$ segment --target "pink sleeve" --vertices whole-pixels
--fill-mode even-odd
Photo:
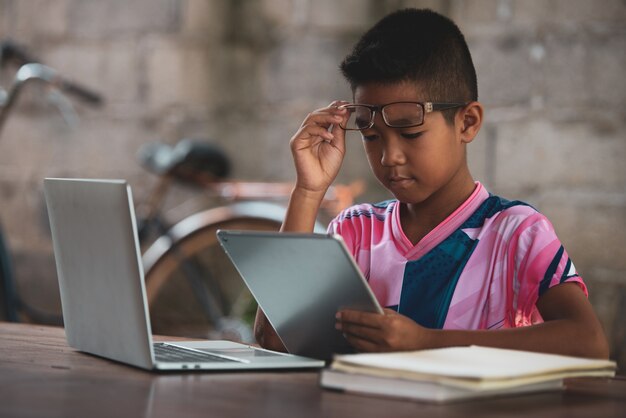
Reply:
[[[549,289],[562,283],[576,282],[583,292],[588,295],[586,286],[557,236],[552,225],[545,216],[539,213],[535,213],[524,220],[517,229],[515,236],[517,236],[516,249],[513,262],[514,266],[513,284],[512,288],[515,313],[515,326],[523,326],[542,321],[536,306],[538,299]]]

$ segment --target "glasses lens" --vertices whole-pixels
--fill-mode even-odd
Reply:
[[[394,103],[388,105],[383,108],[382,112],[384,120],[389,126],[398,128],[416,126],[422,124],[424,115],[423,107],[419,104],[415,103]]]
[[[348,110],[349,116],[347,122],[346,122],[340,126],[347,130],[359,130],[368,128],[371,122],[372,116],[372,111],[368,107],[357,105],[349,105],[344,107]]]

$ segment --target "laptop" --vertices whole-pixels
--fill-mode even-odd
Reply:
[[[178,341],[153,343],[152,336],[131,189],[124,180],[47,179],[43,183],[50,222],[59,283],[66,337],[69,345],[81,351],[149,370],[246,370],[319,368],[325,366],[323,361],[266,350],[248,345],[227,341]]]
[[[347,308],[369,312],[384,313],[356,264],[339,235],[273,232],[217,230],[217,236],[219,241],[285,346],[290,353],[319,359],[330,360],[334,354],[355,352],[340,331],[335,329],[335,316],[338,311]]]

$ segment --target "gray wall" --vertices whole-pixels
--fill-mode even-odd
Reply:
[[[487,108],[485,127],[470,148],[470,162],[474,175],[497,194],[530,202],[550,218],[591,291],[591,300],[616,346],[625,344],[619,309],[626,304],[626,164],[624,69],[626,65],[626,6],[622,0],[476,0],[472,1],[276,0],[251,1],[203,0],[0,0],[0,36],[9,36],[29,46],[38,57],[70,77],[102,92],[108,101],[102,111],[76,107],[81,119],[79,127],[68,127],[53,107],[38,100],[44,92],[35,86],[27,91],[0,138],[0,216],[15,255],[21,291],[41,307],[58,310],[54,270],[41,196],[41,179],[45,176],[124,177],[132,183],[138,200],[142,200],[155,180],[135,163],[135,152],[141,144],[156,139],[172,142],[181,137],[211,138],[224,147],[234,160],[236,178],[253,180],[289,180],[294,176],[287,142],[309,110],[350,95],[336,67],[361,32],[389,11],[405,6],[428,6],[453,18],[465,33],[478,70],[480,99]],[[387,197],[371,177],[358,139],[353,140],[339,181],[367,178],[368,188],[363,201]],[[171,205],[194,194],[181,188],[171,199]],[[11,74],[4,72],[1,79],[5,86]]]

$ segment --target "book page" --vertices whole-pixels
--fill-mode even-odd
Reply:
[[[346,355],[337,357],[336,363],[341,364],[410,372],[418,374],[480,380],[497,379],[510,379],[540,375],[560,374],[564,372],[602,370],[614,370],[616,366],[613,361],[580,358],[550,354],[475,346],[457,347],[409,352]]]

